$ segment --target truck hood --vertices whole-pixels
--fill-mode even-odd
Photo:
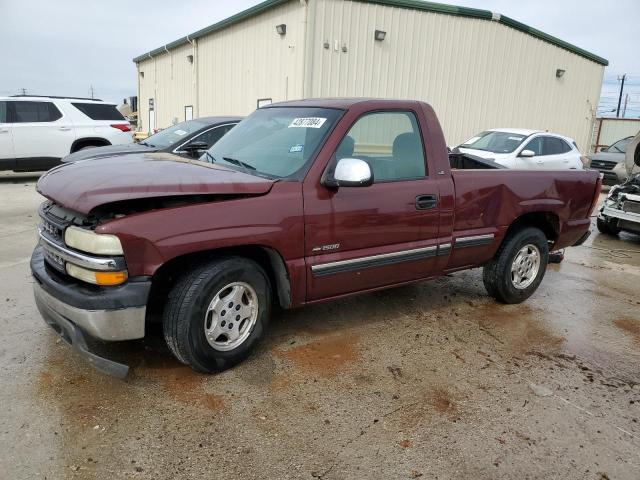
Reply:
[[[269,192],[275,181],[237,171],[222,165],[187,159],[167,153],[148,153],[111,157],[107,157],[98,162],[88,161],[64,164],[51,170],[42,176],[36,186],[37,191],[47,198],[67,208],[86,215],[96,207],[114,202],[146,198],[197,195],[261,195]]]
[[[138,143],[132,143],[134,144],[117,145],[113,145],[91,148],[80,150],[67,156],[62,159],[62,162],[67,163],[77,161],[102,158],[118,155],[126,155],[136,153],[145,153],[157,151],[159,149]]]

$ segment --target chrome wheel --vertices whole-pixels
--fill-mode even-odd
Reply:
[[[539,248],[532,244],[528,244],[521,248],[516,255],[513,261],[511,269],[511,278],[513,286],[517,289],[525,289],[531,285],[535,280],[539,272],[541,261],[541,254]]]
[[[256,292],[249,284],[242,282],[234,282],[223,287],[213,298],[205,314],[204,329],[208,343],[214,349],[220,351],[229,351],[235,349],[245,341],[251,333],[258,317],[258,298]]]

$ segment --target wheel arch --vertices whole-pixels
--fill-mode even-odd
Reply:
[[[83,137],[74,141],[69,152],[73,153],[86,146],[107,146],[112,144],[108,140],[102,137]]]
[[[178,278],[188,269],[202,262],[229,256],[237,256],[251,259],[257,263],[264,269],[268,276],[277,300],[280,307],[287,309],[291,307],[291,287],[289,273],[284,260],[278,251],[270,247],[259,245],[248,245],[193,252],[173,258],[157,268],[152,277],[152,286],[149,294],[148,307],[149,314],[156,319],[162,315],[162,307],[167,295]]]
[[[556,213],[547,211],[542,211],[538,212],[528,212],[516,218],[508,228],[504,238],[507,238],[514,232],[526,227],[534,227],[540,229],[545,235],[550,243],[554,243],[557,241],[560,231],[560,221],[559,217]]]

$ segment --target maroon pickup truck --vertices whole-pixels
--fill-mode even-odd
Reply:
[[[533,294],[545,274],[549,250],[581,244],[589,234],[590,217],[600,190],[599,174],[594,171],[518,171],[493,168],[488,162],[449,153],[437,118],[431,106],[415,101],[336,99],[278,103],[255,111],[198,159],[191,160],[165,153],[148,153],[66,164],[43,175],[36,189],[49,200],[40,206],[40,238],[31,261],[37,305],[46,322],[99,369],[123,377],[128,367],[94,354],[88,340],[118,341],[143,338],[149,321],[162,321],[165,340],[177,359],[200,372],[220,371],[244,360],[265,332],[274,303],[285,309],[437,277],[450,272],[483,266],[486,290],[500,302],[519,303]]]

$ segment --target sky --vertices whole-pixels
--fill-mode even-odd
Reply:
[[[96,97],[115,102],[136,94],[136,73],[132,58],[214,23],[258,3],[258,0],[183,0],[179,2],[166,0],[135,2],[128,0],[0,0],[0,46],[0,95],[18,94],[23,88],[29,94],[83,96],[89,96],[92,88]],[[629,95],[626,117],[640,117],[640,43],[638,39],[638,22],[640,18],[640,0],[547,0],[525,1],[503,0],[452,0],[452,4],[478,8],[500,13],[555,36],[609,60],[610,65],[606,68],[599,113],[615,116],[620,84],[618,77],[627,72],[625,91]]]

